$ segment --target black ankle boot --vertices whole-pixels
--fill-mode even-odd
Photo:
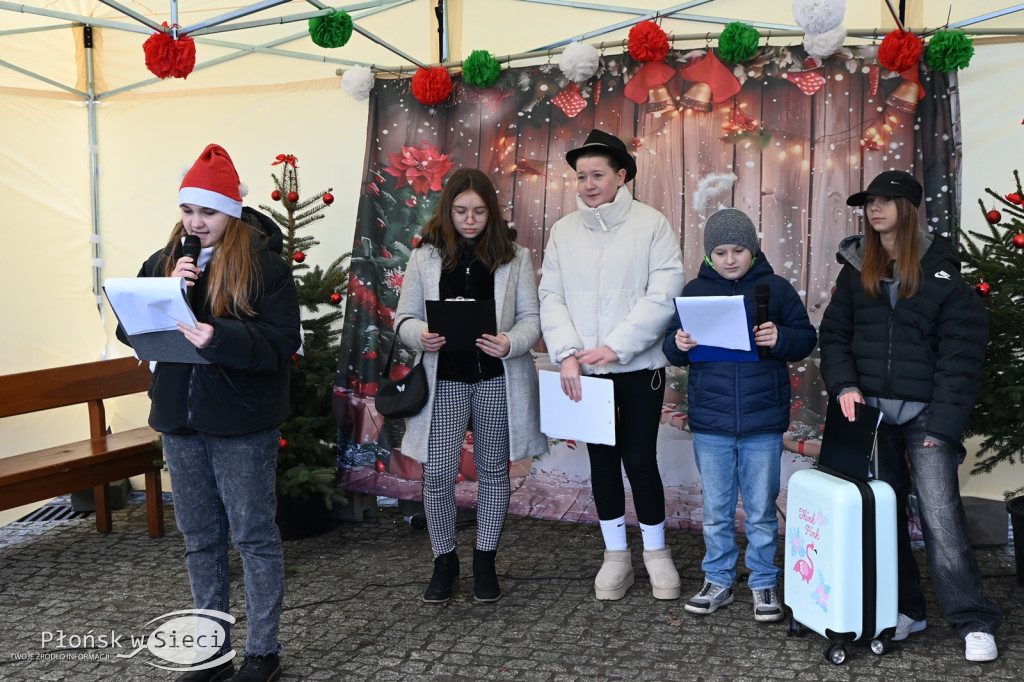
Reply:
[[[502,596],[495,569],[496,550],[484,551],[474,548],[473,568],[474,578],[474,596],[477,601],[486,602],[496,601]]]
[[[459,569],[459,562],[455,550],[434,558],[434,568],[432,577],[423,597],[424,601],[430,603],[443,603],[449,600],[458,583]]]

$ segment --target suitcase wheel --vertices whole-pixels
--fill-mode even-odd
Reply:
[[[844,645],[833,643],[828,646],[824,655],[826,660],[836,665],[840,665],[844,663],[846,659],[846,650]]]
[[[870,643],[870,647],[872,652],[877,655],[883,655],[888,651],[891,645],[891,641],[888,637],[884,637],[872,639]]]

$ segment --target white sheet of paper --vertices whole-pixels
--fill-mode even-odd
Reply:
[[[132,335],[161,331],[176,330],[178,320],[194,325],[197,321],[188,305],[184,293],[188,290],[185,278],[161,277],[133,277],[129,278],[106,278],[103,287],[109,301],[126,333]]]
[[[678,297],[674,299],[682,328],[689,333],[698,344],[738,350],[749,351],[750,345],[747,316],[743,295],[734,296]]]
[[[547,437],[610,445],[615,445],[615,415],[613,385],[610,380],[581,376],[582,400],[576,403],[562,392],[559,372],[539,370],[541,430]]]

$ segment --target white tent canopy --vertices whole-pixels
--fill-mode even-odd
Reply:
[[[366,139],[367,105],[342,93],[337,70],[358,62],[410,74],[418,64],[457,61],[479,48],[498,56],[537,52],[541,61],[570,40],[581,38],[612,53],[622,50],[629,27],[643,18],[657,18],[667,32],[701,47],[735,19],[757,27],[775,44],[800,42],[789,0],[715,0],[627,2],[542,0],[369,0],[330,7],[317,0],[267,1],[251,4],[208,0],[99,2],[92,0],[24,0],[19,3],[0,1],[0,155],[9,258],[0,272],[5,297],[0,372],[10,373],[128,354],[113,337],[110,311],[97,305],[95,286],[106,276],[133,276],[144,258],[163,244],[176,218],[176,191],[182,169],[211,141],[228,148],[251,191],[247,204],[269,202],[271,163],[279,152],[299,156],[300,180],[311,192],[332,187],[337,200],[314,233],[321,242],[307,262],[323,265],[351,247]],[[1021,33],[1024,6],[989,0],[940,4],[909,0],[906,19],[909,29],[960,25],[977,35],[975,60],[960,76],[963,131],[963,194],[966,214],[987,186],[1005,187],[1013,176],[1015,141],[1021,140],[1024,97],[1014,85],[1020,49],[1011,37]],[[142,44],[160,24],[176,22],[196,39],[196,69],[187,79],[158,80],[145,67]],[[0,423],[0,456],[83,437],[85,419],[47,415],[8,419]],[[845,21],[855,43],[881,37],[895,26],[884,1],[847,2]],[[345,8],[358,27],[347,46],[333,50],[317,47],[308,36],[307,18]],[[145,419],[146,402],[140,397],[110,411],[113,429],[136,426]],[[444,10],[446,57],[439,48],[435,7]],[[85,49],[83,25],[92,25],[92,49]]]

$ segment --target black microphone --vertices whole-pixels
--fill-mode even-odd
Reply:
[[[757,325],[759,326],[769,321],[770,284],[761,283],[756,285],[755,292],[757,319]],[[769,354],[769,348],[766,346],[757,346],[759,358],[767,358]]]
[[[192,258],[194,264],[198,269],[198,261],[202,247],[200,238],[195,235],[188,235],[184,238],[183,249],[183,255]],[[188,289],[188,297],[189,303],[192,303],[194,285]],[[198,280],[198,274],[194,282]]]

